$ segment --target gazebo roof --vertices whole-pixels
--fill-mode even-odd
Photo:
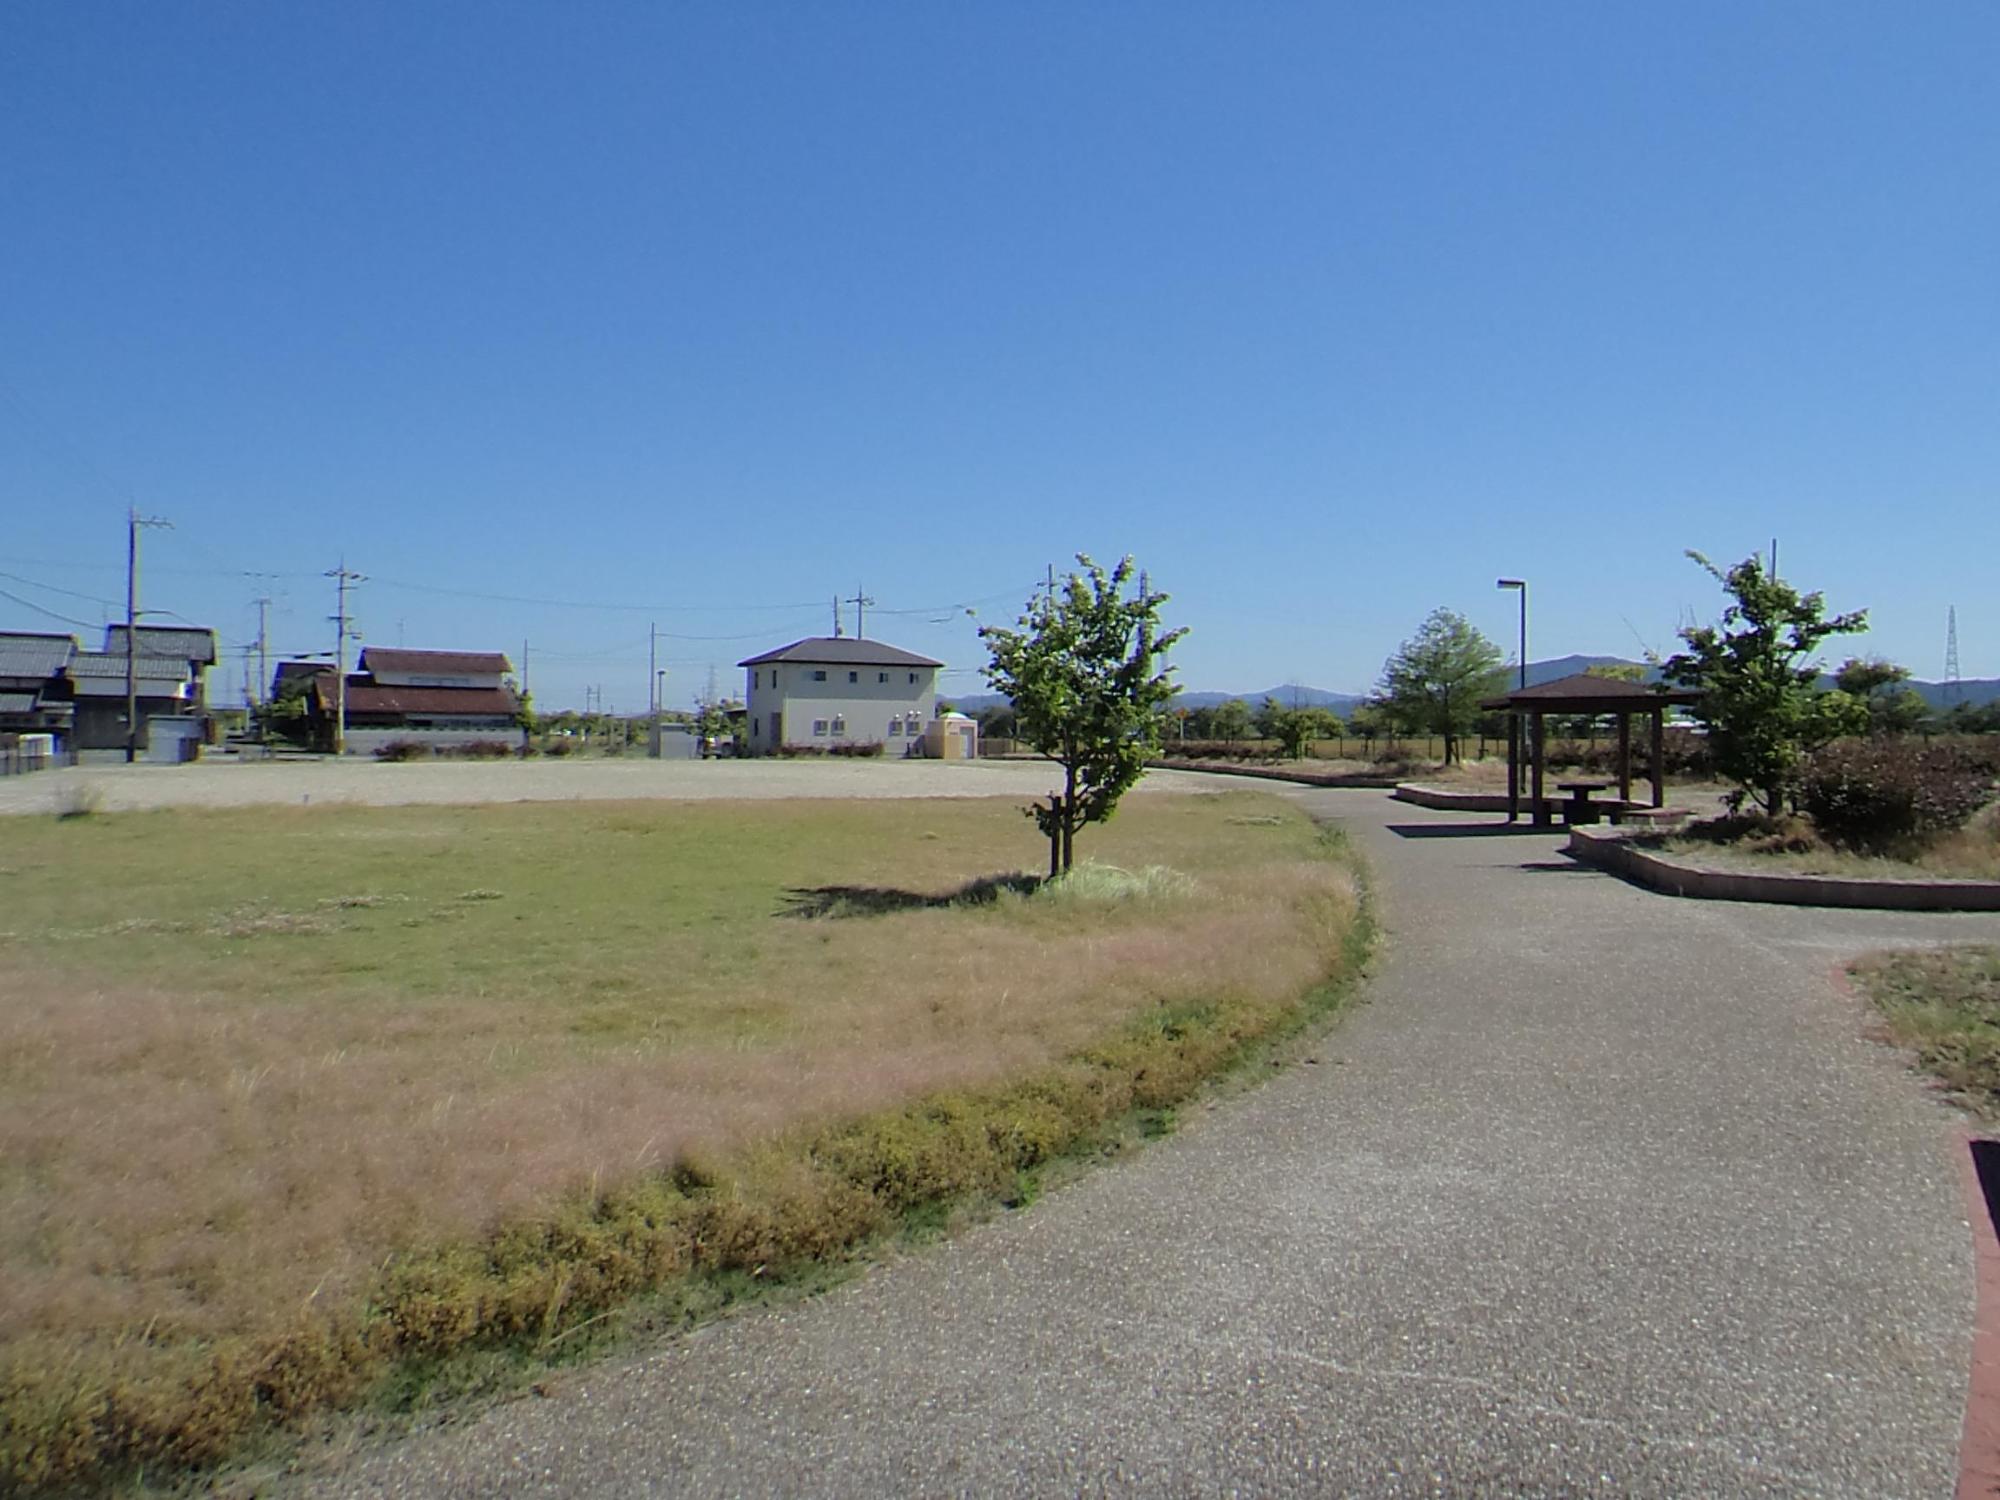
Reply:
[[[1657,707],[1692,704],[1700,700],[1697,692],[1584,673],[1573,675],[1482,701],[1480,707],[1487,711],[1508,710],[1585,714],[1649,711]]]

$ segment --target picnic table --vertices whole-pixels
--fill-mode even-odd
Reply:
[[[1578,780],[1557,783],[1557,789],[1569,795],[1563,809],[1563,818],[1566,825],[1593,824],[1600,821],[1603,810],[1601,804],[1593,804],[1590,800],[1592,793],[1609,790],[1612,784],[1608,781]]]

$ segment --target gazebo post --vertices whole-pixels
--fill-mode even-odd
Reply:
[[[1620,708],[1618,715],[1618,744],[1619,796],[1621,801],[1629,802],[1631,797],[1630,738],[1630,710]]]
[[[1520,781],[1518,752],[1521,735],[1521,720],[1519,712],[1510,707],[1508,711],[1508,797],[1509,807],[1508,822],[1519,821],[1519,785]]]
[[[1664,785],[1664,708],[1656,707],[1651,710],[1652,807],[1661,808],[1665,806]]]
[[[1537,708],[1531,710],[1529,751],[1531,771],[1531,797],[1533,805],[1533,821],[1536,827],[1548,827],[1549,819],[1543,796],[1544,766],[1544,728],[1542,711]]]

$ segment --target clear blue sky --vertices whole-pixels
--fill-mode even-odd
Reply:
[[[274,594],[280,650],[328,649],[332,565],[360,570],[359,625],[377,643],[520,649],[543,707],[580,703],[587,682],[619,708],[644,707],[647,624],[659,622],[678,703],[745,654],[828,628],[830,597],[864,587],[881,605],[867,632],[972,669],[983,659],[965,608],[1008,619],[1051,560],[1136,553],[1192,632],[1179,655],[1184,686],[1252,691],[1285,679],[1359,690],[1433,605],[1460,609],[1512,650],[1515,614],[1495,575],[1532,580],[1535,656],[1670,647],[1677,625],[1721,606],[1683,547],[1731,561],[1780,539],[1783,572],[1874,620],[1862,647],[1941,675],[1947,605],[1956,603],[1965,676],[2000,673],[2000,10],[1986,0],[1919,4],[848,4],[7,4],[0,50],[0,591],[91,623],[121,609],[126,506],[173,520],[146,537],[145,603],[250,639],[257,593]],[[0,597],[0,627],[61,626]]]

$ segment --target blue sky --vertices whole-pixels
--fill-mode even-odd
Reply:
[[[146,536],[145,604],[251,639],[257,594],[271,594],[279,650],[329,649],[334,564],[367,574],[355,610],[369,641],[530,651],[539,703],[645,706],[648,624],[658,622],[676,703],[753,651],[827,629],[834,594],[875,597],[867,633],[945,658],[958,692],[978,691],[978,620],[1009,617],[1052,560],[1136,553],[1192,632],[1178,656],[1185,686],[1250,691],[1288,678],[1355,691],[1434,605],[1462,610],[1512,650],[1515,611],[1496,574],[1532,581],[1534,656],[1659,648],[1722,601],[1682,548],[1733,561],[1779,538],[1784,573],[1873,618],[1863,648],[1941,675],[1947,605],[1957,605],[1963,674],[2000,676],[2000,10],[1989,4],[1378,5],[62,4],[9,3],[0,33],[0,583],[0,628],[34,628],[121,611],[126,506],[173,521]]]

